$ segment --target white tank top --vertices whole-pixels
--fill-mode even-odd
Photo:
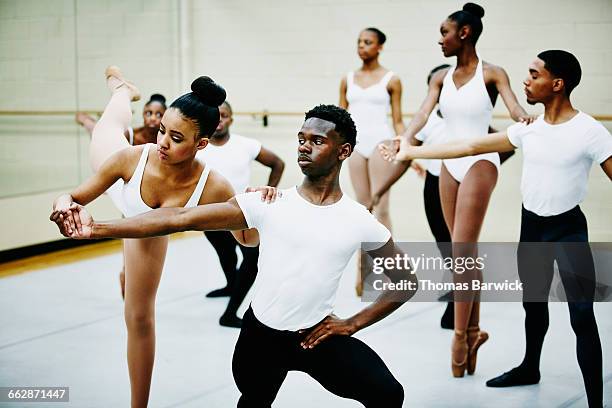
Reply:
[[[123,183],[122,194],[123,213],[127,217],[138,215],[153,210],[143,200],[141,196],[141,184],[150,148],[156,144],[148,143],[144,145],[142,154],[133,175],[128,183]],[[202,172],[199,180],[191,196],[185,206],[186,208],[197,206],[203,191],[210,170],[207,165]]]
[[[487,135],[492,116],[493,106],[485,85],[482,61],[480,57],[473,77],[457,90],[453,77],[456,66],[451,67],[444,78],[439,100],[439,107],[445,122],[446,142],[478,137]],[[491,162],[498,168],[500,163],[498,153],[488,153],[479,155],[455,159],[447,159],[443,161],[451,175],[460,182],[473,164],[480,160],[486,160]]]
[[[381,141],[394,137],[388,123],[388,115],[390,111],[390,97],[387,86],[394,74],[392,71],[388,71],[379,82],[366,88],[364,88],[354,83],[354,73],[350,71],[347,75],[347,85],[346,98],[349,104],[349,111],[357,129],[357,137],[358,145],[357,149],[361,148],[366,152],[365,156],[370,156],[370,151]]]

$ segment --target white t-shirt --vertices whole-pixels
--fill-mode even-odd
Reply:
[[[258,264],[259,269],[254,286],[254,295],[251,306],[257,319],[266,325],[278,330],[297,330],[312,327],[332,312],[341,275],[355,251],[359,249],[362,243],[372,243],[367,250],[378,249],[390,239],[391,233],[369,213],[366,208],[345,195],[334,204],[323,206],[312,204],[299,194],[296,186],[282,191],[282,196],[270,205],[261,201],[261,194],[257,192],[236,195],[236,199],[245,217],[248,227],[258,228],[260,239],[260,254]]]
[[[586,194],[588,177],[593,162],[600,164],[612,155],[612,137],[605,127],[587,114],[580,112],[567,122],[555,125],[547,124],[542,114],[529,126],[518,122],[507,129],[508,140],[515,146],[523,150],[523,169],[521,187],[524,208],[541,216],[558,215],[571,209],[583,201]]]
[[[229,140],[223,145],[217,146],[210,143],[202,150],[198,151],[196,157],[204,162],[212,168],[216,170],[230,182],[236,193],[243,193],[250,183],[251,163],[259,154],[262,146],[260,142],[256,140],[235,134],[231,134]]]
[[[425,145],[432,144],[439,144],[444,142],[444,133],[445,125],[444,121],[437,113],[437,109],[431,113],[425,126],[415,136],[416,139],[420,141]],[[433,176],[439,176],[441,170],[442,160],[434,159],[426,160],[427,164],[427,169]]]

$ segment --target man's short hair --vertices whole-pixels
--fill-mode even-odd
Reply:
[[[346,110],[334,105],[319,105],[305,113],[305,120],[312,118],[317,118],[335,123],[335,130],[338,132],[345,142],[350,144],[352,149],[355,147],[357,130],[351,116]]]
[[[554,76],[563,79],[564,85],[564,89],[566,96],[569,96],[575,87],[580,83],[581,77],[581,68],[579,62],[575,56],[567,51],[559,50],[547,50],[538,54],[538,58],[545,62],[545,69],[549,71]]]

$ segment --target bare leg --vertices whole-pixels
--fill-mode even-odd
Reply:
[[[358,202],[364,205],[368,204],[371,198],[370,183],[368,171],[368,159],[356,152],[353,152],[349,159],[349,167],[351,182],[355,193],[355,197]],[[356,290],[357,296],[361,296],[363,291],[363,286],[361,272],[361,257],[358,257],[357,264],[357,275]]]
[[[451,235],[451,241],[452,239],[453,227],[455,216],[455,211],[457,195],[459,184],[450,174],[443,163],[441,170],[439,182],[440,197],[443,215],[448,229]]]
[[[124,239],[124,253],[126,264],[125,318],[128,334],[127,355],[131,389],[131,407],[146,407],[148,402],[155,352],[155,299],[161,276],[167,248],[168,237],[156,237],[141,239]]]
[[[497,180],[497,170],[493,164],[487,161],[479,161],[472,166],[457,189],[455,203],[455,213],[451,233],[453,244],[453,257],[476,257],[477,253],[476,245],[486,212],[489,201]],[[479,302],[479,294],[467,292],[468,297],[455,302],[455,342],[458,336],[466,337],[469,325],[477,335],[479,320],[479,306],[473,306]],[[454,277],[460,281],[476,279],[481,279],[481,271],[474,270],[461,276],[455,273]],[[460,357],[453,360],[461,361]]]
[[[374,152],[367,162],[370,182],[372,191],[377,191],[386,178],[384,177],[392,171],[393,163],[390,163],[384,160],[378,152]],[[389,210],[390,198],[390,189],[380,198],[379,204],[373,208],[373,213],[377,219],[391,231],[392,227]]]
[[[119,275],[120,285],[122,299],[125,299],[125,260]]]
[[[497,169],[492,163],[483,160],[475,163],[470,169],[458,189],[452,237],[453,243],[476,243],[484,220],[489,201],[497,180]],[[459,302],[459,308],[455,310],[455,327],[462,330],[467,328],[472,312],[472,302]],[[463,245],[459,252],[465,252],[452,256],[477,256],[477,246]],[[478,324],[479,309],[477,309],[472,323]]]

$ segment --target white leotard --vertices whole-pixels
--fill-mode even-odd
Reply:
[[[444,79],[439,101],[439,105],[446,127],[447,141],[457,140],[487,135],[489,126],[491,122],[493,106],[484,81],[484,76],[481,57],[478,63],[474,76],[465,84],[457,89],[453,80],[454,66],[450,68]],[[449,172],[460,183],[472,165],[481,160],[486,160],[492,163],[499,169],[500,161],[498,153],[488,153],[455,159],[445,159],[443,162]]]
[[[150,148],[156,144],[150,143],[145,144],[138,164],[131,178],[127,183],[120,179],[107,190],[107,193],[120,211],[127,217],[138,215],[153,210],[143,200],[141,194],[141,184],[149,153]],[[199,180],[191,196],[185,206],[186,208],[197,206],[205,186],[210,170],[207,165],[202,172]]]
[[[350,71],[347,75],[347,85],[346,98],[349,104],[348,110],[352,117],[357,129],[357,144],[354,150],[368,159],[380,142],[393,138],[393,134],[388,123],[388,114],[390,110],[390,97],[387,87],[388,83],[394,74],[389,70],[379,82],[366,88],[363,88],[354,83],[354,73]]]

